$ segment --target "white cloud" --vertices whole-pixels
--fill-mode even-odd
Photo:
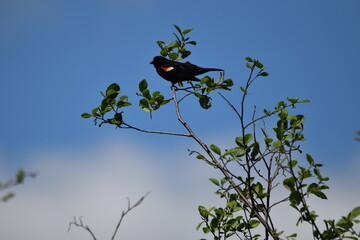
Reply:
[[[127,205],[126,197],[130,197],[131,202],[135,202],[148,191],[152,192],[140,206],[132,211],[124,220],[118,234],[118,239],[171,239],[175,240],[192,239],[198,239],[205,236],[195,228],[200,219],[197,213],[197,206],[201,204],[209,207],[219,201],[213,199],[215,189],[206,179],[214,175],[214,170],[193,158],[185,159],[181,153],[171,153],[172,159],[165,163],[158,159],[167,156],[160,155],[152,150],[143,148],[140,152],[133,143],[116,142],[111,144],[72,151],[54,151],[43,153],[33,157],[32,166],[23,166],[29,170],[36,169],[41,173],[36,179],[16,188],[17,196],[8,203],[0,204],[0,239],[14,240],[25,239],[78,239],[91,239],[87,232],[78,228],[74,228],[68,233],[68,224],[73,218],[83,216],[84,223],[90,226],[99,239],[110,239],[121,212]],[[330,201],[314,202],[313,206],[328,217],[337,218],[353,208],[360,197],[359,191],[353,191],[351,184],[342,185],[338,183],[329,194]],[[287,228],[289,223],[288,218],[294,212],[290,207],[288,212],[281,211],[277,213],[279,221]]]
[[[146,192],[151,191],[150,195],[145,200],[142,205],[132,211],[125,219],[119,231],[119,238],[132,239],[139,239],[151,236],[153,238],[174,238],[174,234],[180,239],[196,235],[195,227],[199,220],[196,212],[197,205],[202,202],[200,189],[211,187],[205,176],[202,182],[197,181],[200,173],[207,172],[200,168],[205,167],[200,162],[174,158],[170,161],[179,161],[175,165],[181,166],[178,173],[170,173],[163,167],[155,154],[151,154],[151,150],[143,149],[141,153],[130,144],[115,143],[110,146],[100,146],[89,151],[81,150],[74,152],[48,152],[34,157],[33,165],[24,167],[28,169],[35,169],[40,172],[38,177],[15,189],[17,196],[8,203],[0,205],[0,238],[11,240],[28,238],[33,239],[90,239],[86,232],[80,229],[74,228],[67,234],[68,223],[75,217],[83,216],[83,221],[90,226],[99,239],[110,239],[122,210],[127,206],[126,196],[133,202],[137,201]]]

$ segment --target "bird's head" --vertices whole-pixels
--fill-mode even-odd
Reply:
[[[151,62],[149,63],[152,64],[156,67],[158,67],[162,66],[169,61],[170,60],[168,60],[165,58],[161,56],[155,56]]]

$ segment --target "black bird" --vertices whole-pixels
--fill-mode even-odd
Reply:
[[[211,71],[223,71],[223,69],[213,68],[203,68],[193,64],[189,62],[181,63],[182,62],[173,61],[161,56],[156,56],[150,64],[153,64],[158,74],[164,79],[169,81],[173,84],[183,81],[201,81],[195,76]]]

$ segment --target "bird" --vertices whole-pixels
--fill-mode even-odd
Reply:
[[[203,74],[210,71],[223,71],[223,69],[213,68],[203,68],[188,62],[183,63],[167,59],[161,56],[155,56],[149,64],[153,64],[157,72],[160,76],[166,80],[171,82],[173,84],[178,83],[184,81],[201,81],[197,78],[195,76]]]

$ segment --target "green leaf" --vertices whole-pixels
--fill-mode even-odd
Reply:
[[[121,125],[123,121],[122,113],[115,113],[114,117],[115,119],[118,123],[116,124]]]
[[[249,62],[253,62],[253,59],[249,57],[246,57],[245,60]]]
[[[240,90],[246,94],[247,94],[247,93],[244,87],[240,86]]]
[[[180,28],[180,27],[175,24],[173,24],[173,25],[180,34],[182,34],[182,32]]]
[[[257,220],[255,220],[253,219],[249,221],[249,227],[251,228],[255,228],[261,223]]]
[[[205,207],[200,205],[198,208],[199,213],[202,217],[206,218],[209,214],[209,213]]]
[[[301,194],[298,192],[295,191],[291,192],[291,193],[289,197],[291,204],[297,206],[301,203],[302,197],[301,199]]]
[[[349,229],[353,225],[351,221],[350,221],[346,218],[345,217],[341,217],[341,219],[340,220],[336,222],[336,226],[346,229]]]
[[[253,146],[253,149],[251,153],[251,157],[253,161],[255,160],[257,155],[259,152],[259,143],[257,142],[255,142]]]
[[[351,211],[349,215],[349,219],[352,221],[353,220],[359,216],[360,216],[360,206],[356,207]]]
[[[197,42],[195,41],[190,41],[188,42],[186,42],[188,43],[186,44],[197,45]]]
[[[228,178],[222,178],[221,181],[221,185],[222,187],[225,183],[229,181]]]
[[[294,191],[295,187],[295,181],[294,177],[290,177],[290,178],[285,179],[283,182],[284,187],[289,190],[292,191]]]
[[[314,161],[312,157],[310,156],[312,155],[306,154],[306,158],[308,162],[311,166],[314,164]]]
[[[184,30],[182,32],[183,36],[184,35],[192,31],[194,29],[192,28]]]
[[[297,233],[295,233],[293,234],[285,237],[288,239],[289,238],[293,238],[297,237]]]
[[[254,66],[253,65],[247,62],[246,64],[245,62],[246,67],[250,69]]]
[[[260,69],[264,69],[264,68],[263,64],[258,61],[256,61],[255,64],[256,67]]]
[[[273,146],[276,148],[278,148],[282,146],[282,142],[280,140],[276,140],[278,141],[273,142]]]
[[[118,84],[114,83],[112,84],[107,88],[106,93],[106,97],[112,99],[116,98],[117,96],[120,92],[120,86]]]
[[[278,115],[280,119],[286,119],[288,115],[288,111],[285,109],[281,109],[281,111]]]
[[[209,97],[205,95],[201,95],[201,97],[199,99],[200,106],[205,109],[209,109],[211,106],[210,98]]]
[[[200,83],[203,84],[208,82],[212,80],[211,79],[209,76],[204,76],[206,77],[201,78]]]
[[[232,79],[227,79],[223,81],[225,82],[224,83],[229,87],[233,86],[234,84]]]
[[[25,171],[21,169],[16,173],[16,182],[18,183],[22,183],[24,181],[25,175]]]
[[[161,41],[156,41],[156,42],[161,49],[164,49],[165,44],[166,46],[165,42]]]
[[[221,151],[220,148],[213,144],[211,144],[210,147],[210,149],[214,152],[219,155],[221,155]]]
[[[142,91],[143,96],[149,100],[151,100],[152,97],[151,97],[149,89],[146,89]]]
[[[292,160],[288,162],[288,166],[291,168],[294,168],[297,164],[298,161],[294,160]]]
[[[252,139],[253,138],[252,134],[245,134],[244,141],[245,139],[245,144],[247,145]]]
[[[148,85],[146,80],[144,79],[142,80],[141,80],[139,84],[139,88],[140,92],[143,92],[146,88],[147,90]]]
[[[89,118],[93,115],[88,113],[84,113],[80,115],[82,116],[80,117],[85,118]]]
[[[98,112],[99,110],[100,112],[99,107],[97,107],[92,110],[92,115],[96,116],[99,115]]]
[[[149,104],[147,99],[143,98],[139,101],[139,105],[141,109],[147,112],[150,112],[150,109]]]
[[[1,198],[2,201],[5,202],[14,197],[15,195],[15,194],[11,192],[9,193],[8,193]]]
[[[128,96],[124,95],[125,96],[121,96],[118,100],[117,104],[116,104],[118,108],[119,108],[132,105],[132,104],[128,102]]]
[[[290,102],[293,103],[297,103],[298,101],[298,97],[296,98],[287,98],[289,97],[285,98]]]
[[[190,51],[185,51],[181,53],[181,58],[183,59],[192,54],[191,53]]]
[[[236,137],[235,141],[238,146],[242,148],[245,148],[244,144],[243,139],[242,137]]]
[[[263,77],[268,76],[269,76],[269,73],[265,72],[261,72],[260,76],[265,76]]]
[[[164,49],[163,48],[160,52],[160,55],[165,56],[163,57],[167,56],[167,51]]]
[[[178,54],[174,52],[170,53],[168,55],[170,59],[175,61],[176,59],[177,61],[178,55]]]
[[[210,232],[210,228],[206,227],[203,227],[205,228],[202,228],[203,232],[206,234]]]
[[[219,225],[219,220],[217,218],[213,218],[210,222],[210,226],[213,231],[215,230],[216,231],[218,229]]]
[[[323,199],[327,199],[327,197],[321,190],[317,190],[313,192],[314,194],[315,195],[320,198]]]
[[[218,186],[220,186],[220,184],[218,180],[213,178],[209,178],[210,181],[214,184]]]
[[[178,47],[179,47],[179,42],[178,41],[174,41],[170,43],[167,47],[168,50]]]
[[[204,222],[201,222],[197,225],[196,230],[200,230],[199,229]]]

